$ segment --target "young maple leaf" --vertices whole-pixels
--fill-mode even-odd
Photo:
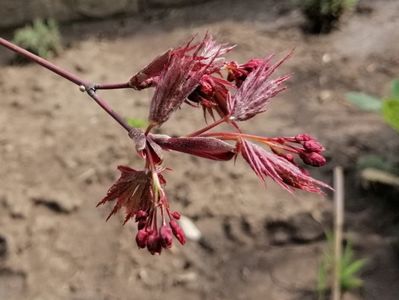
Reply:
[[[116,200],[116,204],[110,214],[108,215],[107,220],[120,209],[124,207],[126,211],[126,218],[125,222],[137,212],[141,210],[144,211],[148,210],[151,206],[151,174],[146,170],[138,171],[126,166],[118,166],[118,169],[121,173],[120,177],[111,187],[108,191],[106,196],[97,204],[97,206]]]
[[[141,90],[146,88],[151,87],[156,85],[159,78],[159,76],[165,67],[165,66],[169,61],[172,54],[177,49],[169,49],[169,50],[158,56],[150,63],[141,70],[136,74],[130,78],[129,82],[129,86],[137,90]]]
[[[310,192],[318,193],[322,193],[321,188],[330,188],[328,185],[311,177],[292,162],[274,153],[269,152],[257,145],[243,139],[238,146],[239,151],[258,177],[264,182],[268,177],[290,192],[293,192],[293,188],[295,188]]]
[[[227,50],[223,45],[219,45],[206,36],[202,42],[194,48],[189,46],[179,51],[172,52],[168,62],[159,76],[154,95],[151,101],[150,108],[149,119],[151,123],[159,125],[167,121],[173,111],[179,108],[187,98],[197,87],[200,83],[201,78],[205,75],[213,72],[220,67],[214,65],[215,60],[219,58],[221,51],[225,53]]]
[[[220,68],[224,65],[225,58],[222,56],[235,48],[235,45],[231,45],[226,43],[222,44],[219,43],[207,32],[201,43],[199,44],[195,55],[204,59],[203,62],[205,65],[211,63],[212,65],[209,69],[208,74],[218,72],[220,72]]]
[[[228,99],[228,105],[231,116],[238,121],[244,121],[249,119],[260,113],[264,112],[267,108],[267,105],[270,101],[270,99],[287,88],[283,84],[289,77],[288,75],[279,77],[276,79],[270,79],[270,77],[277,68],[288,58],[290,54],[288,55],[272,66],[271,62],[272,56],[268,58],[264,59],[263,63],[258,66],[257,69],[250,73],[249,74],[235,94]]]

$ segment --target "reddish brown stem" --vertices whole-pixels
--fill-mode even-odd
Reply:
[[[94,89],[97,90],[104,89],[102,90],[111,89],[122,89],[131,88],[128,81],[123,83],[110,83],[96,84],[94,85]]]
[[[194,137],[199,135],[221,124],[225,122],[228,122],[229,118],[229,116],[225,116],[225,117],[218,120],[213,123],[212,123],[205,127],[190,134],[185,137]]]
[[[16,45],[0,37],[0,45],[1,45],[27,58],[28,59],[33,61],[37,63],[68,80],[78,85],[88,86],[89,83],[81,79],[77,76],[61,68],[42,58]]]
[[[90,88],[87,92],[90,97],[101,107],[115,120],[127,131],[129,132],[133,129],[132,128],[125,120],[125,119],[111,109],[106,102],[106,101],[101,98],[91,89]]]
[[[102,108],[128,132],[132,129],[123,118],[109,107],[108,104],[95,93],[95,86],[73,74],[34,54],[0,37],[0,45],[1,45],[20,55],[21,55],[38,64],[57,74],[62,77],[82,87],[81,91],[86,91],[91,98]]]

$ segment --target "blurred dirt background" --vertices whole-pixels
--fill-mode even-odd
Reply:
[[[268,299],[272,300],[315,299],[316,274],[325,246],[324,230],[331,228],[332,210],[331,195],[323,197],[302,193],[292,196],[271,182],[264,188],[243,162],[215,162],[169,153],[165,163],[173,169],[167,177],[167,191],[173,207],[195,222],[202,234],[200,242],[189,241],[185,247],[177,246],[159,256],[152,256],[146,251],[138,251],[134,241],[134,225],[122,225],[123,215],[104,221],[110,207],[94,208],[117,176],[116,165],[123,164],[139,167],[141,162],[134,153],[134,146],[121,129],[73,85],[34,64],[10,65],[11,53],[0,48],[1,71],[0,77],[0,299],[72,300],[107,299]],[[301,29],[304,17],[287,1],[228,1],[220,0],[189,6],[156,9],[132,17],[118,16],[105,20],[82,21],[63,25],[60,29],[68,47],[53,61],[95,82],[123,82],[163,50],[181,43],[195,33],[209,31],[222,41],[239,44],[229,57],[241,62],[274,53],[280,56],[295,48],[295,55],[281,68],[280,73],[292,73],[289,89],[274,100],[268,111],[244,126],[249,132],[272,136],[311,133],[327,146],[328,165],[320,170],[312,170],[314,176],[331,184],[332,168],[338,164],[346,170],[347,206],[346,230],[359,256],[369,260],[362,276],[366,283],[362,290],[345,295],[345,299],[399,299],[399,269],[398,252],[390,244],[398,236],[399,211],[384,199],[384,194],[361,189],[356,176],[356,159],[364,154],[374,153],[393,158],[399,153],[399,136],[375,114],[360,111],[346,102],[343,95],[348,91],[359,90],[378,95],[387,93],[390,80],[399,75],[399,1],[361,1],[359,9],[344,21],[339,30],[327,35],[314,36],[305,34]],[[116,110],[130,117],[146,117],[151,91],[100,92]],[[160,131],[171,135],[188,133],[203,125],[201,110],[185,106]],[[1,34],[9,38],[9,31]]]

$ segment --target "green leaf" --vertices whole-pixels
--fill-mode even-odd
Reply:
[[[364,93],[356,92],[350,92],[346,94],[346,96],[347,100],[358,107],[366,111],[378,111],[381,109],[382,103],[379,99]]]
[[[399,132],[399,101],[395,99],[388,99],[383,101],[382,109],[382,113],[385,121],[394,129]]]
[[[396,79],[392,81],[391,86],[391,94],[392,98],[399,101],[399,79]]]
[[[131,118],[127,119],[128,124],[133,127],[138,128],[143,128],[147,127],[148,123],[146,120],[137,118]]]
[[[341,267],[343,270],[346,266],[350,265],[353,259],[354,254],[353,252],[352,245],[348,242],[349,243],[345,246],[341,259]]]
[[[366,260],[364,259],[359,259],[355,261],[348,265],[343,268],[341,276],[344,278],[349,278],[353,276],[355,276],[356,273],[360,272],[363,267],[365,266],[366,262]]]
[[[341,278],[341,285],[342,289],[346,291],[349,290],[361,287],[362,285],[363,287],[363,280],[359,278],[355,277],[351,277],[351,278],[343,280]]]

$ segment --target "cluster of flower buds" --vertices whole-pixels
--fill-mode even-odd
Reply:
[[[136,90],[155,88],[149,111],[149,127],[144,131],[132,128],[129,135],[135,142],[137,152],[145,161],[144,169],[139,171],[120,165],[121,175],[98,205],[117,201],[108,218],[122,208],[126,210],[125,223],[133,217],[137,224],[136,242],[139,248],[147,248],[151,254],[160,254],[162,249],[172,247],[173,235],[181,244],[185,244],[185,235],[179,224],[180,213],[171,212],[164,188],[166,181],[161,173],[167,169],[163,165],[163,151],[175,151],[213,160],[224,161],[242,156],[262,182],[269,178],[291,192],[296,188],[310,192],[322,193],[322,189],[331,187],[313,178],[294,159],[298,158],[308,165],[318,167],[322,166],[327,162],[322,153],[325,149],[318,141],[309,135],[302,134],[291,137],[265,137],[243,133],[239,126],[239,122],[246,121],[265,111],[271,99],[286,88],[284,84],[290,76],[271,77],[276,69],[288,58],[290,54],[273,64],[273,57],[251,59],[247,63],[227,62],[223,56],[235,47],[218,43],[208,34],[198,43],[191,41],[182,46],[169,50],[157,57],[129,80],[129,86]],[[160,126],[169,119],[173,112],[182,107],[185,103],[195,107],[202,106],[205,117],[208,112],[214,122],[186,136],[174,137],[150,133],[153,127]],[[232,131],[214,132],[214,128],[223,123],[230,125]]]
[[[163,188],[166,182],[161,173],[162,169],[151,171],[147,169],[139,171],[125,166],[119,166],[118,168],[121,173],[120,177],[109,190],[107,194],[97,205],[103,204],[109,201],[117,201],[113,209],[107,218],[107,220],[120,209],[124,207],[126,211],[124,224],[132,218],[134,218],[137,224],[138,231],[136,235],[136,242],[139,248],[147,248],[151,254],[161,253],[162,248],[171,248],[173,234],[182,245],[185,243],[185,236],[183,231],[177,222],[180,218],[180,214],[175,211],[171,213],[167,198]]]
[[[139,248],[147,248],[151,254],[160,254],[163,248],[168,249],[172,247],[173,241],[173,234],[179,242],[184,245],[186,241],[184,232],[176,221],[180,219],[180,214],[177,212],[173,212],[168,215],[170,220],[167,224],[163,219],[161,227],[159,229],[156,225],[152,226],[150,225],[151,221],[150,221],[155,215],[149,216],[147,212],[143,211],[139,211],[136,215],[136,221],[138,224],[138,231],[136,235],[136,243]]]
[[[227,80],[230,82],[235,82],[236,86],[240,87],[249,74],[250,73],[255,70],[261,65],[263,64],[263,60],[261,59],[250,59],[247,63],[239,65],[237,63],[233,61],[226,64],[227,72],[228,70]]]

